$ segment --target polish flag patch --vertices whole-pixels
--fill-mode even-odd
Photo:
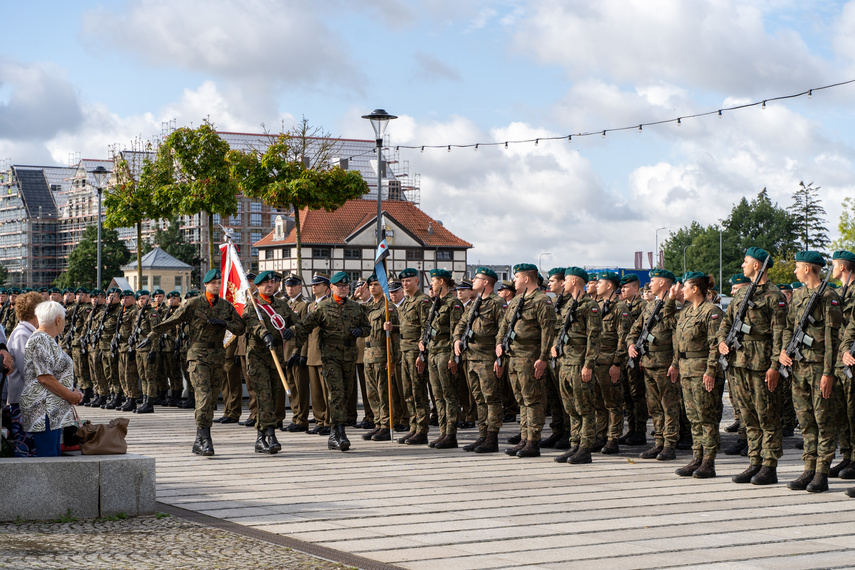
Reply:
[[[783,307],[786,306],[786,302],[784,301],[779,301],[779,307]]]
[[[598,311],[598,309],[596,308],[592,308],[591,311],[593,313],[597,313]]]

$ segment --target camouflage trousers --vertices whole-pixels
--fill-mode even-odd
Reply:
[[[147,352],[136,351],[136,365],[142,388],[142,392],[144,396],[153,397],[157,397],[158,393],[158,387],[156,377],[156,362],[149,362],[150,355],[157,353]]]
[[[138,369],[136,363],[135,354],[126,351],[119,353],[119,375],[125,395],[130,398],[140,398],[140,393]]]
[[[838,443],[843,458],[852,460],[855,435],[855,390],[853,390],[853,381],[843,374],[842,369],[837,369],[832,396],[832,403],[835,407],[835,418],[837,423]]]
[[[623,424],[623,397],[621,379],[619,375],[617,383],[613,382],[609,372],[612,364],[598,364],[594,372],[595,378],[599,389],[597,393],[597,420],[596,433],[597,437],[605,436],[609,440],[616,441],[621,435]]]
[[[568,411],[573,410],[581,420],[577,435],[571,432],[571,440],[574,444],[578,443],[583,448],[590,449],[594,444],[596,436],[596,396],[597,384],[593,376],[590,382],[582,382],[582,366],[569,364],[565,361],[561,363],[559,371],[561,394],[563,404]]]
[[[569,411],[564,405],[560,385],[560,362],[554,369],[549,365],[544,375],[544,390],[546,398],[546,405],[550,415],[550,428],[554,434],[559,434],[570,433],[575,424],[577,434],[581,423],[581,419],[575,411],[575,407]]]
[[[313,417],[316,421],[318,426],[329,426],[329,415],[327,403],[328,398],[326,386],[324,381],[322,367],[320,366],[308,366],[308,373],[311,396],[311,406]],[[306,421],[308,425],[308,417]]]
[[[204,428],[212,426],[217,400],[224,378],[224,361],[221,353],[219,358],[213,358],[204,361],[198,360],[191,360],[188,364],[189,377],[192,385],[195,397],[195,420],[197,427]]]
[[[93,385],[90,375],[89,360],[87,356],[82,354],[80,347],[74,347],[72,352],[73,354],[73,363],[75,383],[80,389],[90,389]]]
[[[123,393],[119,379],[118,366],[118,358],[113,357],[109,349],[101,349],[101,364],[104,374],[104,379],[110,394],[118,394]]]
[[[739,393],[735,384],[734,373],[731,367],[730,372],[725,373],[729,397],[734,414],[734,420],[739,422],[738,432],[738,439],[743,440],[747,440],[746,429],[745,423],[741,419],[741,412],[742,406],[739,400]]]
[[[697,377],[680,377],[686,414],[691,428],[693,457],[715,459],[720,448],[720,437],[719,424],[721,416],[721,394],[716,385],[711,392],[706,391],[703,381],[703,376]]]
[[[793,400],[792,383],[792,377],[787,378],[781,377],[779,382],[781,385],[781,418],[782,428],[790,430],[795,429],[797,422],[797,418]]]
[[[823,367],[823,363],[805,363],[795,362],[793,366],[792,381],[792,391],[793,401],[804,441],[804,447],[802,455],[806,470],[812,470],[827,474],[834,457],[837,444],[837,426],[831,399],[827,399],[822,396],[820,388]]]
[[[248,351],[247,357],[247,373],[251,377],[256,396],[257,407],[256,418],[256,427],[258,431],[263,431],[268,427],[277,426],[277,419],[275,411],[277,397],[284,389],[279,374],[269,350],[265,349]],[[280,349],[278,356],[283,357]]]
[[[292,422],[298,425],[308,426],[308,415],[311,404],[311,395],[309,374],[307,366],[302,366],[296,365],[294,366],[285,368],[287,379],[291,392],[289,399],[292,412]]]
[[[430,404],[428,393],[428,383],[424,374],[419,374],[416,365],[419,354],[418,350],[402,351],[402,360],[401,364],[404,399],[410,420],[410,430],[416,433],[427,433],[429,428]]]
[[[374,420],[377,427],[385,428],[389,428],[389,399],[388,390],[389,386],[386,362],[380,362],[378,363],[365,363],[364,367],[366,375],[366,391],[370,406],[374,414]]]
[[[765,371],[759,371],[734,367],[729,370],[728,380],[732,379],[737,392],[737,399],[740,405],[740,421],[745,425],[749,459],[752,465],[762,464],[771,467],[777,467],[777,461],[782,455],[782,436],[780,414],[781,389],[778,385],[772,393],[768,390],[765,380]]]
[[[188,354],[187,350],[182,350],[180,353],[180,357],[179,364],[185,380],[186,378],[186,382],[188,393],[188,397],[193,397],[194,393],[194,388],[192,382],[190,381],[189,366]]]
[[[508,361],[508,376],[517,402],[520,408],[520,432],[523,440],[539,443],[545,419],[544,384],[547,380],[544,376],[535,379],[534,366],[537,359],[537,355],[531,356],[511,356]]]
[[[456,384],[448,368],[448,364],[451,359],[451,351],[431,350],[428,356],[428,370],[431,388],[434,396],[438,417],[438,421],[441,435],[456,436],[460,409],[459,397]]]
[[[101,396],[108,396],[109,390],[100,356],[100,351],[96,348],[87,348],[87,355],[89,363],[90,376],[93,384],[95,393]]]
[[[496,376],[493,367],[493,360],[470,360],[466,361],[468,376],[476,403],[478,412],[478,418],[479,437],[485,437],[488,432],[498,433],[503,423],[503,406],[501,396],[500,380]]]
[[[172,391],[172,397],[179,397],[183,391],[183,380],[181,367],[175,355],[174,350],[169,350],[161,353],[161,361],[163,365],[163,370],[164,374],[169,380],[169,387]]]
[[[624,408],[627,420],[627,430],[631,433],[638,433],[645,434],[647,427],[648,413],[645,384],[643,373],[639,365],[633,368],[625,367],[621,380],[623,386]]]
[[[348,402],[356,388],[356,362],[342,358],[335,358],[328,356],[322,356],[322,373],[327,391],[328,416],[329,426],[333,427],[347,424],[347,408]]]
[[[647,398],[647,406],[653,419],[655,446],[663,445],[667,447],[675,448],[679,437],[679,426],[681,407],[680,393],[677,382],[672,383],[667,373],[667,367],[653,369],[644,367],[644,374]]]

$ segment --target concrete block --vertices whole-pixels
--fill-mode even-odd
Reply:
[[[156,499],[155,459],[139,455],[128,454],[112,456],[103,456],[100,466],[100,516],[112,516],[123,512],[129,516],[149,515],[154,514]]]

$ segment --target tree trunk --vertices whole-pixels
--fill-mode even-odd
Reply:
[[[301,229],[299,211],[295,204],[292,204],[292,208],[294,212],[296,236],[297,260],[297,275],[303,278],[302,272],[301,233]]]
[[[139,287],[136,289],[142,289],[142,277],[143,273],[142,268],[142,255],[141,251],[142,247],[142,222],[138,221],[136,225],[137,235],[137,258],[138,280],[137,280]]]
[[[215,257],[215,248],[213,239],[214,231],[213,217],[213,213],[208,213],[208,260],[209,264],[208,269],[209,270],[215,267],[214,261]]]

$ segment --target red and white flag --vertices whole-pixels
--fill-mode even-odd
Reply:
[[[220,297],[231,303],[239,315],[243,314],[244,308],[248,300],[246,296],[249,289],[248,281],[235,245],[230,243],[220,244],[221,258],[222,288],[220,292]],[[224,339],[224,346],[228,345],[234,338],[228,330]]]

